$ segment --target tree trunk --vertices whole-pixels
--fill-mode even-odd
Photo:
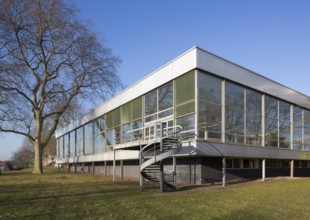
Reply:
[[[37,139],[34,143],[34,155],[35,153],[34,161],[34,168],[33,173],[38,174],[43,174],[43,169],[42,152],[42,146],[39,140]]]

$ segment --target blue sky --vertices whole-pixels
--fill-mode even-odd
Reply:
[[[75,0],[74,2],[79,10],[78,16],[82,19],[92,19],[93,30],[101,33],[104,44],[112,49],[115,55],[119,56],[122,62],[117,70],[125,87],[130,85],[186,51],[196,45],[287,86],[309,96],[310,92],[310,8],[310,1],[305,0],[181,0],[86,0]],[[19,147],[22,140],[15,136],[2,136],[0,138],[0,159],[9,159],[12,151]]]

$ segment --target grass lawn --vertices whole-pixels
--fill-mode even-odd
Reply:
[[[157,186],[148,185],[147,189],[140,191],[138,181],[120,180],[113,184],[110,178],[83,174],[65,173],[59,173],[53,169],[45,169],[45,174],[41,175],[32,174],[30,169],[19,171],[7,171],[0,175],[0,220],[5,219],[144,219],[232,219],[310,219],[310,178],[282,179],[275,179],[264,182],[256,181],[232,185],[225,188],[218,186],[207,186],[167,193],[160,193]]]

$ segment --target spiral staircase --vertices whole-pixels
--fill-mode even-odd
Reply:
[[[176,188],[174,183],[175,173],[173,172],[169,172],[166,170],[164,168],[163,160],[173,156],[178,152],[181,146],[180,139],[176,136],[170,136],[168,137],[164,137],[159,140],[154,140],[150,143],[141,149],[140,154],[141,163],[140,172],[142,177],[150,181],[160,184],[161,191],[175,190]]]

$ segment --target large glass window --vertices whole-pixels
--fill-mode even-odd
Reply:
[[[87,125],[86,123],[84,130],[85,128],[85,132],[84,139],[85,137],[84,152],[86,154],[92,154],[93,152],[93,123],[88,123]]]
[[[128,102],[130,103],[126,103],[125,105],[121,106],[121,120],[122,124],[125,124],[131,121],[132,117],[131,118],[132,113],[131,115],[132,110],[131,112],[132,107],[131,109],[132,102]]]
[[[114,144],[114,134],[113,129],[111,129],[107,131],[107,145],[109,146]]]
[[[261,103],[262,103],[261,99],[262,95],[259,93],[252,90],[247,89],[246,92],[246,142],[247,144],[256,145],[261,145],[261,137],[262,139],[261,130]]]
[[[131,136],[132,134],[131,129],[132,131],[131,127],[131,123],[127,123],[127,124],[122,125],[122,142],[127,142],[131,141]]]
[[[310,111],[308,110],[304,110],[304,148],[306,151],[310,151]]]
[[[201,73],[199,75],[199,135],[200,138],[209,139],[221,140],[221,133],[222,135],[221,128],[222,118],[221,114],[222,110],[221,100],[222,80],[207,74]]]
[[[287,103],[282,101],[279,101],[279,147],[284,148],[290,148],[290,108],[290,104]]]
[[[121,132],[120,127],[115,127],[114,130],[114,138],[115,144],[120,144],[121,142]]]
[[[68,158],[69,156],[69,134],[65,134],[67,135],[64,135],[64,158]]]
[[[77,129],[76,132],[76,145],[77,155],[83,155],[84,140],[83,136],[84,138],[84,131],[83,127],[81,127]]]
[[[132,135],[132,139],[135,140],[141,140],[143,135],[142,124],[142,120],[137,120],[133,122],[132,123],[132,131],[133,129]]]
[[[136,120],[140,118],[142,118],[142,96],[138,98],[136,98],[136,99],[132,101],[132,120]]]
[[[149,122],[155,120],[159,118],[163,118],[165,117],[173,114],[173,83],[171,82],[157,89],[152,91],[145,95],[145,122]]]
[[[153,90],[155,91],[149,92],[149,93],[145,95],[145,113],[146,119],[145,117],[145,122],[150,122],[148,121],[156,120],[157,118],[157,90]]]
[[[76,146],[75,137],[75,131],[76,130],[70,132],[70,157],[74,157],[76,154],[76,148],[75,144]]]
[[[225,141],[231,143],[244,143],[244,108],[244,88],[235,84],[229,82],[225,82],[226,86],[225,102],[226,106],[225,107],[225,127],[226,125]]]
[[[176,124],[182,127],[182,130],[180,134],[181,134],[182,140],[187,140],[193,138],[195,138],[195,115],[193,114],[194,115],[189,115],[182,117],[176,119]]]
[[[58,140],[59,140],[58,145],[58,155],[59,159],[63,159],[64,157],[64,143],[63,142],[64,140],[62,135]]]
[[[265,146],[274,147],[278,147],[278,101],[272,97],[266,96],[265,99]]]
[[[102,152],[104,151],[105,145],[105,120],[104,116],[102,116],[94,121],[94,139],[95,153]]]
[[[302,109],[294,106],[293,119],[293,145],[294,149],[301,150],[302,148]]]
[[[165,117],[173,114],[173,84],[172,82],[163,86],[158,89],[158,118],[163,118]]]
[[[195,112],[195,71],[193,70],[181,76],[175,80],[175,103],[176,117],[177,117]]]

